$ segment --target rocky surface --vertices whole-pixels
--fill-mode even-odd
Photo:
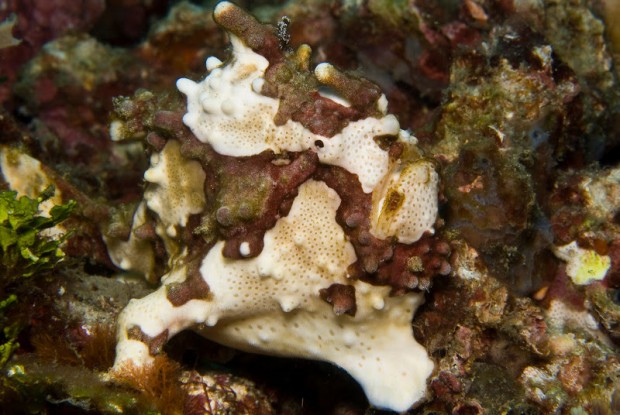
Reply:
[[[329,61],[352,79],[367,78],[387,95],[387,111],[416,136],[422,153],[435,164],[439,177],[439,218],[434,236],[425,236],[412,248],[384,246],[353,231],[349,234],[360,260],[351,272],[364,282],[391,287],[394,297],[413,290],[424,293],[426,302],[411,321],[414,335],[436,366],[427,383],[428,399],[407,412],[412,414],[587,413],[612,414],[620,412],[619,364],[620,262],[618,64],[617,6],[613,0],[525,0],[301,1],[238,2],[258,18],[281,30],[277,47],[297,48],[304,43],[313,48],[307,66]],[[8,2],[0,11],[0,142],[38,159],[64,198],[78,201],[78,207],[63,225],[72,232],[63,249],[69,257],[52,272],[7,288],[18,300],[6,313],[19,324],[18,347],[3,369],[0,403],[5,413],[193,413],[364,414],[383,413],[370,407],[358,385],[342,371],[325,364],[260,356],[234,351],[185,332],[171,339],[154,373],[138,373],[121,384],[111,382],[106,373],[113,362],[114,320],[129,297],[140,297],[154,288],[144,283],[129,283],[112,264],[102,237],[130,238],[133,213],[143,193],[143,174],[149,163],[144,150],[160,152],[171,137],[184,137],[187,153],[202,161],[215,159],[213,152],[191,145],[190,132],[180,121],[186,104],[173,85],[180,76],[200,81],[206,56],[228,59],[227,38],[212,19],[213,2],[53,1]],[[241,174],[270,181],[277,169],[271,159],[218,167],[219,179],[206,185],[226,189],[205,202],[212,208],[230,207],[198,223],[202,237],[219,230],[230,242],[231,254],[240,252],[235,237],[243,231],[260,233],[274,225],[267,221],[252,229],[241,229],[244,215],[262,218],[271,202],[289,190],[272,189],[264,194],[229,177]],[[363,218],[363,194],[350,185],[351,177],[320,167],[313,174],[346,195],[335,219],[344,226]],[[317,105],[304,112],[279,111],[278,120],[296,120],[326,134],[361,115],[322,109],[335,118],[317,125]],[[276,64],[266,92],[306,103],[309,95],[290,93],[303,79],[281,79],[285,66]],[[136,233],[154,245],[151,281],[166,272],[166,249],[148,223]],[[354,313],[349,294],[336,285],[320,294],[335,313]],[[111,141],[110,119],[121,120],[134,142]],[[244,207],[230,202],[233,192],[264,202]],[[302,153],[288,165],[313,166],[313,155]],[[10,183],[3,172],[2,190]],[[360,103],[357,114],[368,114]],[[378,140],[387,149],[392,143]]]

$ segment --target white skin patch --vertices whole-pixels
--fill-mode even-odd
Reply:
[[[250,251],[250,246],[248,242],[242,242],[240,245],[239,250],[240,254],[245,257],[249,256],[251,252]]]
[[[192,300],[176,308],[167,299],[165,286],[143,299],[131,301],[120,317],[120,339],[117,349],[116,368],[129,359],[137,364],[147,363],[150,358],[135,341],[127,338],[127,329],[137,325],[148,336],[154,337],[167,330],[171,336],[188,327],[193,327],[202,322],[207,324],[201,334],[218,342],[244,350],[330,361],[345,369],[359,382],[374,405],[402,411],[424,396],[426,379],[434,366],[424,350],[412,337],[411,320],[416,309],[423,301],[423,295],[413,293],[398,297],[389,297],[389,287],[376,287],[359,281],[351,282],[345,270],[356,259],[353,248],[335,219],[340,197],[323,182],[310,180],[302,185],[288,215],[278,220],[275,226],[265,234],[265,247],[256,258],[232,261],[222,256],[223,242],[216,243],[202,263],[201,272],[210,289],[210,301]],[[336,316],[331,306],[320,298],[318,292],[334,283],[351,284],[356,288],[356,316]],[[180,275],[171,275],[166,281],[179,281]]]

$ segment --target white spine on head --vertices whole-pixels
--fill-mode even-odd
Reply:
[[[207,66],[212,72],[199,84],[184,78],[177,80],[177,88],[187,96],[187,112],[182,120],[200,141],[210,144],[220,154],[238,157],[255,155],[269,149],[276,153],[314,149],[323,163],[340,166],[353,173],[357,174],[365,192],[370,193],[389,169],[389,154],[375,142],[375,136],[398,135],[400,131],[399,123],[394,115],[385,115],[386,105],[378,104],[384,115],[378,118],[370,117],[349,123],[341,132],[332,137],[325,137],[311,132],[300,123],[289,120],[283,125],[275,125],[273,121],[278,111],[279,100],[261,95],[265,72],[269,64],[266,59],[249,48],[237,36],[231,35],[233,54],[229,63],[223,67],[219,60],[207,59]],[[316,66],[319,74],[322,68],[328,68],[327,64]],[[337,103],[343,99],[334,99]]]

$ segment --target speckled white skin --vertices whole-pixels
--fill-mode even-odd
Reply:
[[[346,273],[347,266],[356,260],[353,248],[335,219],[340,197],[322,182],[310,180],[301,186],[288,216],[279,219],[274,228],[266,232],[264,249],[258,257],[234,262],[222,256],[223,242],[216,243],[202,262],[201,272],[210,289],[212,297],[209,301],[192,300],[176,308],[167,299],[165,285],[151,295],[139,300],[132,300],[120,317],[116,367],[121,367],[126,360],[138,364],[146,363],[151,359],[145,344],[127,338],[126,330],[136,325],[148,336],[155,337],[167,329],[170,336],[186,328],[201,325],[203,335],[218,342],[249,351],[330,361],[344,368],[362,385],[370,401],[375,405],[400,411],[405,410],[424,396],[427,378],[432,371],[433,363],[412,335],[411,320],[416,309],[423,301],[423,295],[413,293],[399,297],[389,297],[389,287],[377,287],[358,281],[350,281]],[[334,283],[355,285],[357,310],[355,317],[334,314],[332,307],[320,298],[319,290]],[[165,284],[184,279],[185,269],[181,267],[167,275]]]
[[[386,176],[381,184],[373,193],[373,206],[371,214],[371,226],[370,231],[376,238],[385,239],[391,236],[396,236],[399,242],[409,244],[418,240],[424,232],[432,232],[438,209],[437,190],[439,178],[432,164],[428,161],[422,159],[415,162],[396,165]],[[388,199],[394,199],[399,200],[399,206],[395,209],[390,209]]]
[[[185,159],[180,152],[180,143],[175,140],[169,140],[160,153],[154,153],[151,157],[151,167],[144,173],[144,179],[149,183],[144,196],[149,209],[157,214],[160,221],[164,226],[166,235],[173,238],[177,236],[178,228],[186,226],[190,215],[202,212],[205,206],[205,197],[203,187],[206,175],[199,162]]]
[[[232,156],[251,156],[269,149],[277,153],[285,151],[300,151],[311,149],[316,151],[322,163],[340,166],[358,175],[364,191],[370,193],[387,172],[389,161],[388,153],[379,147],[373,137],[384,135],[398,135],[400,128],[397,119],[392,114],[377,118],[371,117],[350,123],[339,133],[329,138],[314,134],[299,123],[289,120],[285,125],[277,126],[273,123],[280,101],[260,94],[268,61],[243,44],[236,36],[230,35],[233,52],[232,61],[226,66],[217,65],[216,61],[208,60],[211,73],[199,84],[185,78],[177,80],[177,88],[188,97],[188,110],[182,120],[202,142],[208,143],[220,154]],[[384,98],[377,103],[380,111],[385,114]]]
[[[144,224],[147,218],[147,208],[158,216],[156,231],[157,235],[161,238],[172,262],[184,248],[177,244],[177,235],[181,228],[186,226],[190,215],[200,213],[206,204],[203,186],[205,179],[205,174],[199,162],[184,159],[181,154],[179,141],[169,140],[162,151],[151,156],[151,166],[145,173],[144,177],[147,184],[143,202],[139,205],[134,214],[132,226],[133,231]],[[114,264],[124,270],[142,273],[150,282],[155,282],[155,255],[150,242],[136,237],[132,231],[128,240],[104,237],[110,257]]]

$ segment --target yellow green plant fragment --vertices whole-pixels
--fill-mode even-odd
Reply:
[[[10,293],[21,280],[50,270],[65,256],[59,245],[67,238],[66,234],[56,237],[47,236],[42,231],[52,228],[66,219],[75,207],[75,201],[53,207],[47,216],[39,214],[39,205],[54,194],[54,188],[50,186],[37,198],[31,198],[24,196],[18,197],[15,191],[0,191],[0,368],[5,364],[15,349],[19,346],[16,339],[21,327],[19,322],[13,320],[7,316],[7,310],[17,302],[17,297],[14,293]]]

